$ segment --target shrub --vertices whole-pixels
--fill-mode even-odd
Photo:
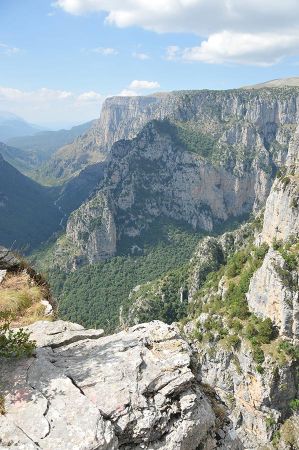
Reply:
[[[290,182],[291,180],[289,176],[286,176],[282,178],[281,181],[283,185],[283,188],[286,188]]]
[[[253,360],[259,365],[263,364],[263,363],[265,359],[263,350],[259,347],[255,345],[253,348]]]
[[[12,330],[10,327],[10,317],[2,313],[2,323],[0,323],[0,357],[4,357],[8,358],[12,357],[31,356],[35,348],[35,342],[30,340],[30,333],[26,332],[21,328],[17,330]]]
[[[290,357],[295,360],[299,360],[299,347],[298,345],[294,345],[287,341],[283,341],[279,343],[278,350],[283,352]]]
[[[266,425],[266,428],[269,430],[273,429],[273,428],[276,424],[276,422],[273,416],[268,416],[265,421]]]
[[[299,411],[299,399],[294,399],[290,401],[290,405],[291,409],[295,411]]]
[[[263,244],[255,249],[254,254],[256,258],[263,261],[265,256],[269,249],[269,248],[268,244],[264,244],[266,243]]]
[[[263,374],[264,373],[264,369],[259,363],[256,367],[256,371],[260,374]]]

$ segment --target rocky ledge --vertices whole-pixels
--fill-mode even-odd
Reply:
[[[187,450],[238,449],[244,448],[231,436],[230,426],[224,408],[211,391],[201,384],[192,370],[192,353],[190,347],[180,336],[176,328],[157,321],[136,326],[118,334],[103,337],[101,330],[84,330],[81,326],[62,321],[50,322],[38,322],[28,327],[37,343],[36,355],[30,359],[0,361],[1,391],[4,386],[5,415],[0,416],[0,449],[92,450],[141,449]]]

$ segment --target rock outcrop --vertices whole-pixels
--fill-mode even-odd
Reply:
[[[281,240],[285,241],[291,238],[298,238],[299,234],[299,129],[298,127],[290,143],[288,154],[285,167],[279,173],[279,177],[274,183],[266,204],[264,223],[263,229],[261,235],[261,240],[270,244],[275,240]]]
[[[225,402],[231,413],[230,417],[234,425],[234,429],[247,450],[256,450],[271,444],[274,431],[278,429],[279,424],[286,420],[290,413],[289,405],[291,400],[297,397],[297,386],[296,363],[286,360],[280,367],[277,363],[275,355],[268,355],[263,365],[263,372],[259,373],[256,368],[256,364],[253,359],[252,351],[249,345],[243,343],[239,349],[229,349],[224,346],[211,344],[206,346],[199,346],[200,372],[203,381],[214,388],[221,399]],[[288,449],[293,447],[284,447]]]
[[[295,339],[299,339],[299,323],[298,270],[290,271],[284,259],[280,253],[271,248],[265,257],[262,266],[256,271],[251,280],[247,297],[249,308],[258,316],[265,318],[270,318],[279,330],[280,335]]]
[[[67,224],[66,234],[73,246],[76,257],[74,260],[74,265],[82,265],[82,263],[92,263],[100,260],[104,260],[114,255],[116,251],[116,232],[115,219],[110,207],[108,198],[105,194],[99,193],[93,197],[90,201],[84,204],[72,214]]]
[[[192,371],[192,353],[190,347],[180,336],[176,328],[159,322],[141,325],[112,336],[101,337],[101,331],[95,330],[86,331],[77,325],[60,321],[51,323],[40,322],[28,327],[37,343],[36,358],[13,360],[1,365],[1,387],[5,400],[6,415],[0,416],[0,445],[3,450],[11,448],[31,450],[36,449],[83,450],[142,450],[184,450],[243,449],[239,441],[230,436],[230,425],[225,410],[212,393],[205,394],[205,389]]]

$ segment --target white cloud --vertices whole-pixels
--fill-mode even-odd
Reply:
[[[150,59],[150,56],[148,54],[141,52],[133,52],[132,55],[134,58],[141,60],[146,60]]]
[[[160,85],[159,83],[155,81],[137,80],[133,80],[130,84],[128,88],[132,90],[147,90],[156,89],[160,87]]]
[[[299,36],[299,0],[293,0],[162,0],[56,0],[55,5],[72,14],[82,14],[103,11],[107,13],[106,22],[120,27],[135,26],[158,32],[192,32],[204,40],[199,46],[189,49],[182,49],[181,56],[186,59],[208,62],[233,62],[245,64],[274,64],[285,56],[299,54],[298,40]],[[177,55],[167,54],[165,58],[176,59]]]
[[[103,101],[103,99],[104,97],[100,94],[94,91],[91,91],[80,94],[77,98],[77,101],[80,102],[98,102]]]
[[[7,55],[9,56],[20,52],[20,49],[16,47],[13,47],[3,43],[0,43],[0,55],[2,54]]]
[[[111,47],[106,48],[102,47],[98,47],[91,50],[91,52],[100,54],[106,56],[117,55],[119,51],[114,48],[109,48]]]
[[[137,92],[129,89],[124,89],[117,95],[122,96],[137,96],[138,94]]]
[[[251,64],[261,66],[268,66],[278,62],[285,56],[294,54],[299,48],[299,35],[289,35],[280,36],[269,33],[254,34],[234,33],[225,31],[221,33],[213,34],[198,47],[184,49],[181,54],[183,59],[191,61],[202,61],[208,63],[228,63]]]
[[[175,60],[179,58],[180,56],[180,48],[178,46],[172,45],[174,46],[168,46],[166,50],[166,59],[169,60]]]
[[[10,111],[25,118],[30,121],[37,122],[49,122],[53,121],[70,122],[75,121],[82,122],[99,116],[100,106],[104,99],[104,96],[97,92],[93,91],[85,92],[78,94],[69,91],[44,88],[31,91],[26,91],[14,88],[0,86],[0,99],[1,109]]]

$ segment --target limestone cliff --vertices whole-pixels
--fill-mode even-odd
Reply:
[[[199,360],[198,370],[203,382],[214,388],[219,396],[229,409],[235,432],[246,449],[292,449],[298,447],[298,421],[299,309],[299,286],[298,221],[297,208],[293,200],[298,193],[297,181],[298,173],[298,133],[296,132],[290,143],[286,164],[273,186],[266,204],[265,212],[234,232],[226,233],[219,237],[207,237],[200,241],[190,261],[188,284],[184,286],[185,294],[177,287],[177,297],[184,301],[189,300],[186,319],[181,326],[191,342]],[[160,288],[167,277],[158,282],[136,287],[131,294],[130,310],[127,316],[128,324],[152,314],[159,302],[165,301],[165,290]],[[193,322],[187,319],[193,315]]]
[[[240,450],[244,448],[239,441],[231,436],[230,424],[225,407],[217,399],[212,391],[208,391],[200,382],[193,367],[191,347],[180,337],[177,329],[158,322],[141,325],[113,336],[101,337],[102,330],[85,330],[78,325],[61,321],[52,323],[38,322],[29,328],[38,346],[35,358],[10,361],[1,366],[1,391],[5,401],[5,415],[0,416],[0,441],[2,450],[10,448],[32,450],[36,449],[83,450],[195,450],[199,448],[203,450],[224,449]]]
[[[271,147],[276,152],[275,159],[280,160],[284,158],[285,149],[288,142],[292,127],[298,120],[298,87],[289,87],[282,89],[263,89],[259,90],[245,89],[225,91],[179,91],[143,97],[116,97],[108,98],[104,103],[100,118],[95,122],[90,130],[72,144],[62,148],[50,159],[41,171],[44,176],[66,179],[76,174],[89,164],[103,160],[109,152],[113,144],[119,140],[134,138],[148,122],[154,119],[160,120],[165,118],[175,122],[190,124],[192,128],[199,128],[203,133],[211,135],[222,143],[228,160],[231,146],[235,146],[240,153],[241,158],[250,148],[258,147],[261,152],[261,160],[265,157],[264,153]]]
[[[299,129],[298,127],[290,143],[286,164],[278,173],[279,176],[274,184],[266,204],[265,219],[261,239],[270,243],[274,240],[286,240],[292,237],[298,238],[299,232],[299,144]]]
[[[228,258],[227,263],[203,284],[199,282],[202,275],[202,266],[197,264],[193,278],[200,289],[193,294],[193,304],[190,308],[196,319],[185,326],[186,333],[191,337],[198,352],[201,366],[200,371],[203,381],[214,387],[222,400],[231,408],[231,418],[237,433],[246,449],[266,448],[293,449],[298,445],[297,435],[298,419],[296,413],[292,418],[292,407],[296,412],[298,404],[298,376],[299,352],[298,345],[299,293],[298,278],[299,274],[298,235],[297,231],[298,223],[297,208],[292,200],[297,192],[298,160],[298,134],[296,133],[290,145],[285,171],[273,185],[265,210],[261,235],[256,228],[253,235],[244,236],[243,244],[235,254]],[[288,440],[285,430],[289,430],[290,436]],[[290,182],[285,182],[286,177],[290,177]]]

